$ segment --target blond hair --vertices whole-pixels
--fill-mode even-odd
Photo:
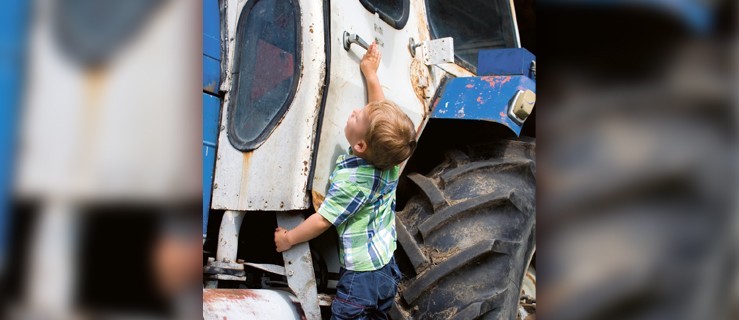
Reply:
[[[413,123],[409,117],[393,102],[388,100],[381,100],[369,103],[366,107],[366,112],[369,122],[369,126],[365,138],[367,142],[366,160],[375,166],[381,169],[387,169],[399,164],[410,157],[416,146],[416,131]]]

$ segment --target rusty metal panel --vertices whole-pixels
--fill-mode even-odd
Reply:
[[[424,1],[410,1],[410,15],[407,23],[402,30],[396,30],[377,16],[366,10],[359,1],[332,1],[330,5],[331,17],[331,63],[328,93],[322,124],[318,154],[315,163],[315,172],[312,185],[314,198],[314,206],[319,205],[328,188],[328,179],[337,157],[346,151],[349,146],[344,135],[345,124],[352,110],[366,105],[367,100],[365,84],[358,64],[366,50],[353,44],[348,51],[343,48],[343,32],[355,33],[368,42],[377,41],[380,46],[382,57],[378,73],[385,96],[399,105],[410,117],[420,131],[427,115],[428,97],[424,90],[416,90],[419,84],[430,88],[436,81],[429,78],[431,73],[426,69],[420,71],[418,63],[414,63],[408,46],[410,38],[420,41],[429,39],[428,29],[425,16]]]
[[[289,287],[294,292],[301,303],[307,320],[321,320],[321,314],[317,292],[317,287],[310,248],[308,242],[303,242],[282,253],[285,264],[285,270]],[[278,225],[287,229],[292,229],[296,227],[305,220],[300,212],[278,212],[276,216]]]
[[[302,47],[299,80],[293,101],[284,117],[264,143],[258,149],[248,152],[242,152],[235,149],[228,140],[227,111],[233,107],[227,92],[221,119],[212,202],[212,209],[241,210],[275,210],[280,211],[304,209],[309,207],[307,187],[315,136],[316,119],[319,112],[326,64],[323,31],[323,1],[304,1],[299,1],[301,33],[299,37]],[[227,40],[224,67],[228,70],[220,88],[225,91],[230,91],[233,76],[232,72],[235,50],[235,32],[241,11],[246,1],[231,0],[226,3],[227,31]]]
[[[203,320],[244,319],[273,319],[275,320],[304,319],[303,313],[294,296],[286,292],[271,290],[231,289],[203,289]]]

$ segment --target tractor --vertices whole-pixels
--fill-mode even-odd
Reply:
[[[531,30],[533,5],[525,1],[359,0],[204,0],[203,5],[203,315],[205,319],[328,319],[340,269],[336,232],[333,228],[313,240],[281,253],[276,252],[273,237],[275,227],[293,228],[320,207],[329,187],[329,177],[337,157],[349,148],[342,129],[352,110],[367,104],[367,95],[358,64],[370,42],[377,42],[383,57],[378,72],[385,96],[398,104],[416,125],[418,145],[413,155],[401,165],[402,173],[396,193],[397,262],[404,276],[390,314],[393,319],[523,319],[535,313],[535,144],[536,56],[522,46],[519,30]],[[514,4],[524,4],[519,18],[525,25],[518,22]]]

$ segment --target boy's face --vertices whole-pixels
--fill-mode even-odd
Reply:
[[[344,131],[346,138],[354,152],[360,154],[366,152],[367,145],[365,138],[369,125],[369,120],[366,115],[366,108],[362,108],[353,110],[346,124]]]

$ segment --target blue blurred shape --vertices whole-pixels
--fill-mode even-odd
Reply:
[[[28,19],[29,1],[10,0],[0,2],[0,155],[0,205],[0,261],[6,261],[5,256],[8,238],[7,229],[11,217],[9,210],[9,197],[12,179],[12,168],[15,155],[16,136],[20,101],[22,91],[24,56],[28,25]]]
[[[540,5],[557,5],[587,7],[616,8],[642,8],[646,11],[653,10],[664,14],[671,15],[681,21],[694,32],[700,34],[705,34],[712,31],[714,16],[714,10],[710,1],[696,0],[586,0],[582,1],[568,0],[544,0],[539,2]]]

